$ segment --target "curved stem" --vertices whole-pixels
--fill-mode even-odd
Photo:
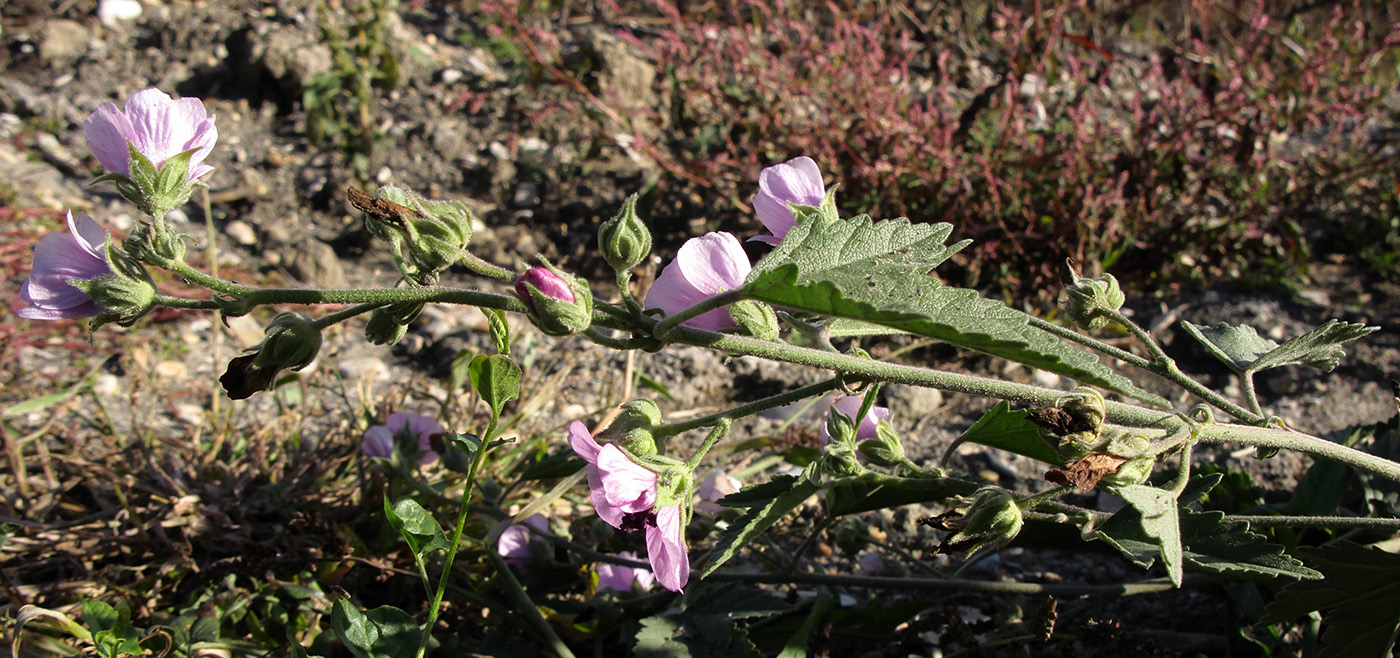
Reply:
[[[160,294],[155,297],[154,305],[175,308],[201,310],[218,310],[220,307],[214,300],[198,300]]]
[[[333,325],[360,314],[371,311],[383,305],[375,303],[365,303],[330,313],[313,321],[312,325],[319,330]]]
[[[1380,518],[1316,516],[1227,515],[1224,520],[1245,521],[1253,528],[1290,527],[1295,528],[1350,529],[1356,528],[1390,530],[1400,529],[1400,518]]]
[[[667,316],[656,324],[653,329],[653,335],[659,339],[665,337],[684,322],[705,313],[745,299],[746,295],[742,288],[715,295],[704,300],[673,315]]]
[[[835,378],[769,397],[726,410],[686,421],[662,425],[653,429],[653,437],[667,437],[676,435],[690,430],[714,425],[724,420],[733,420],[822,394],[840,387],[842,379]]]
[[[1234,443],[1261,447],[1293,450],[1336,461],[1396,481],[1400,481],[1400,464],[1341,444],[1287,429],[1236,425],[1215,424],[1203,426],[1195,438],[1199,441],[1217,443]]]

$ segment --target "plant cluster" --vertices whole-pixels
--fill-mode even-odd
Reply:
[[[104,104],[84,124],[90,147],[110,173],[101,177],[145,215],[119,243],[92,218],[70,215],[69,230],[40,240],[23,294],[28,318],[132,324],[160,306],[243,316],[262,306],[338,305],[337,310],[281,311],[267,324],[264,342],[230,361],[222,382],[233,399],[257,395],[316,360],[328,328],[364,314],[367,341],[394,344],[426,303],[479,306],[489,317],[491,349],[454,361],[448,388],[472,391],[467,414],[426,416],[397,410],[364,432],[360,458],[380,485],[382,517],[424,594],[370,607],[390,594],[368,586],[322,599],[348,555],[318,559],[306,580],[259,592],[249,631],[264,642],[282,632],[294,657],[343,649],[362,657],[404,658],[466,650],[489,653],[525,639],[560,657],[624,646],[639,655],[805,655],[824,652],[841,636],[886,635],[920,623],[928,601],[844,608],[842,593],[893,589],[1063,596],[1147,594],[1210,582],[1261,583],[1275,590],[1260,623],[1279,625],[1320,610],[1326,627],[1324,655],[1385,656],[1395,642],[1400,606],[1391,587],[1400,559],[1382,548],[1338,540],[1315,547],[1258,533],[1265,528],[1354,529],[1393,536],[1400,464],[1390,458],[1398,419],[1334,441],[1289,428],[1263,408],[1254,390],[1257,373],[1282,367],[1336,368],[1345,345],[1376,328],[1333,320],[1279,343],[1246,326],[1184,324],[1183,329],[1234,374],[1237,396],[1215,391],[1184,373],[1149,334],[1121,312],[1126,297],[1114,276],[1069,274],[1063,310],[1072,326],[1053,324],[929,275],[972,241],[948,242],[953,225],[844,215],[815,160],[802,156],[761,171],[751,203],[771,250],[753,263],[736,236],[717,231],[689,239],[645,293],[633,289],[633,270],[649,258],[653,239],[632,198],[597,233],[598,252],[616,273],[615,286],[595,287],[549,261],[516,271],[471,255],[472,219],[462,203],[426,199],[395,185],[347,194],[399,267],[397,284],[380,288],[262,288],[217,277],[186,262],[186,242],[164,219],[201,184],[217,133],[201,102],[147,89],[133,96],[122,111]],[[530,387],[506,313],[523,314],[543,335],[579,337],[621,352],[651,352],[682,344],[829,372],[830,378],[709,413],[670,416],[646,396],[566,420],[568,430],[515,443],[505,430],[542,407],[521,400]],[[1360,481],[1377,503],[1350,515],[1303,502],[1283,514],[1245,516],[1201,508],[1224,474],[1193,470],[1192,450],[1205,442],[1304,452]],[[948,463],[907,453],[899,418],[876,403],[881,386],[894,382],[1000,400],[958,440],[1024,456],[1044,466],[1044,483],[1026,492],[948,469]],[[920,520],[939,540],[937,551],[964,556],[943,573],[900,550],[858,561],[873,576],[808,570],[802,559],[820,534],[858,514],[914,504],[939,506],[943,513]],[[1156,576],[1105,585],[978,579],[977,566],[1031,531],[1060,527],[1086,542],[1101,541]],[[120,605],[88,603],[79,623],[61,611],[26,605],[17,615],[16,643],[31,624],[68,634],[106,656],[164,648],[194,655],[246,605],[225,607],[218,622],[182,615],[169,629],[136,627]],[[735,422],[770,409],[828,398],[819,447],[773,452],[768,482],[742,487],[730,472]],[[859,345],[896,334],[920,336],[1060,375],[1079,386],[1064,390],[874,358]],[[1004,644],[1049,643],[1068,653],[1097,635],[1056,632],[1054,602],[1044,610],[977,631],[961,619],[942,620],[941,649],[968,654]],[[1129,373],[1165,378],[1200,402],[1181,411],[1099,358],[1116,360]],[[783,520],[815,498],[819,521],[791,551],[764,547],[802,532]],[[149,269],[168,270],[209,294],[165,294],[154,285]],[[1146,356],[1099,340],[1093,332],[1111,324],[1133,336]],[[1125,502],[1116,512],[1089,508],[1070,495],[1109,492]],[[474,611],[498,620],[479,638],[459,626]],[[930,577],[893,577],[901,563],[933,572]],[[915,630],[903,636],[910,653],[930,649]],[[488,280],[477,288],[447,285],[469,274]],[[676,438],[703,430],[691,448]]]
[[[618,34],[663,71],[670,105],[630,117],[636,125],[658,121],[677,136],[651,151],[667,168],[739,211],[753,171],[789,153],[807,153],[840,178],[844,210],[951,223],[975,242],[963,266],[969,285],[999,285],[1023,298],[1051,288],[1064,256],[1113,268],[1136,290],[1158,291],[1246,274],[1292,280],[1302,271],[1312,229],[1337,221],[1363,230],[1362,245],[1385,239],[1396,215],[1390,183],[1400,152],[1373,123],[1382,95],[1394,86],[1399,25],[1364,22],[1357,7],[1297,13],[1281,3],[1193,1],[1189,14],[1199,22],[1171,21],[1141,9],[1136,19],[1111,18],[1084,2],[1039,4],[965,3],[959,12],[940,4],[891,12],[860,3],[726,1],[700,11],[666,0],[612,5]],[[520,26],[510,33],[537,69],[568,72],[567,54],[544,45],[561,42],[561,26],[539,11],[518,20],[516,2],[483,4],[486,18]],[[1384,269],[1384,250],[1367,249],[1369,262]],[[597,105],[626,107],[619,99],[590,95]]]

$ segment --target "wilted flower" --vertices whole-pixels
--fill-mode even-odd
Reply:
[[[310,317],[303,313],[294,311],[286,311],[276,316],[265,330],[266,336],[262,343],[249,352],[231,360],[220,382],[231,399],[246,399],[256,392],[271,389],[279,373],[284,370],[302,370],[314,362],[323,343],[321,330]]]
[[[615,444],[599,445],[581,422],[575,421],[569,425],[569,440],[571,448],[588,463],[587,475],[592,503],[600,518],[617,529],[645,531],[648,557],[658,581],[671,591],[681,591],[689,576],[689,564],[684,537],[683,501],[674,501],[668,505],[657,507],[661,494],[675,495],[671,492],[658,491],[662,480],[659,474],[636,463]],[[689,482],[676,482],[688,495]]]
[[[660,309],[669,314],[674,314],[715,295],[741,287],[752,269],[748,257],[736,237],[726,232],[713,232],[688,240],[683,244],[674,260],[664,268],[647,294],[646,307]],[[683,323],[694,328],[716,331],[737,326],[726,309],[721,308],[704,313]]]
[[[41,238],[35,248],[31,273],[20,289],[20,298],[30,305],[19,310],[18,315],[26,319],[55,320],[96,316],[105,311],[87,293],[74,286],[73,282],[86,280],[113,274],[105,256],[106,232],[93,220],[82,212],[75,215],[70,211],[67,216],[69,233],[51,233]]]
[[[548,531],[548,522],[545,516],[541,514],[535,514],[523,520],[521,524],[513,525],[505,529],[498,538],[497,551],[507,562],[523,570],[531,554],[530,546],[532,535],[531,528],[541,531]]]
[[[717,504],[718,500],[741,489],[742,482],[726,473],[722,469],[714,468],[698,487],[696,508],[711,513],[718,513],[726,508]]]
[[[649,589],[656,580],[655,576],[650,570],[607,563],[600,563],[595,567],[598,579],[597,589],[624,592],[631,592],[634,582],[644,590]],[[637,559],[635,553],[629,551],[619,552],[618,557],[629,559]]]
[[[860,441],[876,438],[878,425],[881,420],[887,421],[892,417],[888,408],[873,405],[857,428],[855,440]],[[833,402],[828,411],[828,417],[833,411],[839,413],[854,421],[863,403],[863,398],[859,396],[840,395]],[[827,424],[823,422],[821,426],[821,441],[824,446],[832,440]]]
[[[384,425],[373,426],[365,432],[362,447],[363,452],[375,458],[391,458],[399,436],[403,435],[410,441],[416,438],[418,451],[424,454],[419,458],[419,464],[429,464],[439,457],[431,448],[431,436],[445,434],[445,429],[433,418],[415,414],[398,412],[389,415]]]
[[[817,164],[809,157],[801,156],[784,163],[768,167],[762,170],[759,176],[759,191],[751,200],[760,221],[772,235],[751,238],[755,241],[778,244],[796,223],[796,218],[787,203],[795,203],[800,205],[819,206],[823,201],[826,193]]]
[[[212,171],[213,167],[202,163],[217,141],[217,131],[214,124],[215,117],[208,114],[202,102],[197,98],[174,99],[158,89],[150,88],[135,93],[127,101],[123,111],[110,102],[105,102],[85,120],[83,125],[89,147],[102,165],[110,172],[126,176],[130,174],[130,148],[133,147],[158,168],[167,160],[180,153],[195,150],[189,160],[186,181],[193,181]]]

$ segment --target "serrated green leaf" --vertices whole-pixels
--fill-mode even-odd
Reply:
[[[1184,506],[1203,498],[1224,477],[1220,472],[1193,477],[1178,501],[1179,544],[1185,564],[1212,572],[1230,572],[1307,579],[1318,578],[1319,574],[1285,553],[1284,548],[1251,531],[1247,522],[1229,519],[1220,511],[1198,512]],[[1134,507],[1125,507],[1098,528],[1098,537],[1118,549],[1134,563],[1144,568],[1150,567],[1161,554],[1161,542],[1157,537],[1148,535],[1141,523],[1142,514]]]
[[[765,503],[752,505],[744,516],[734,521],[718,541],[712,558],[701,577],[707,576],[730,559],[744,546],[812,495],[820,491],[820,487],[805,479],[792,478],[786,481],[786,490],[768,498]],[[771,490],[784,488],[776,479],[764,486],[765,497]],[[732,502],[724,503],[730,498],[747,492],[747,490],[725,497],[721,502],[732,506]]]
[[[1279,345],[1274,341],[1260,336],[1253,327],[1242,325],[1232,325],[1222,322],[1210,327],[1202,327],[1183,320],[1181,326],[1220,361],[1238,372],[1244,372],[1261,357],[1276,349]]]
[[[1028,419],[1028,410],[1012,411],[1008,402],[1001,401],[985,414],[948,447],[942,459],[945,464],[958,446],[965,442],[996,448],[1024,456],[1057,466],[1065,466],[1057,450],[1044,439],[1038,427]]]
[[[1317,658],[1388,658],[1400,632],[1400,555],[1344,541],[1327,546],[1299,548],[1298,552],[1308,564],[1321,572],[1323,579],[1289,583],[1266,608],[1258,624],[1266,625],[1284,622],[1314,611],[1322,611],[1325,628],[1322,638],[1323,647]]]
[[[509,326],[503,312],[497,309],[483,308],[482,310],[487,317],[489,330],[495,349],[500,355],[508,356],[510,352],[510,335]]]
[[[425,508],[415,500],[408,497],[391,504],[389,498],[384,496],[384,513],[390,525],[403,537],[415,556],[420,557],[437,550],[447,551],[450,547],[439,524]]]
[[[716,501],[719,505],[732,508],[741,507],[752,507],[765,504],[792,489],[798,477],[790,475],[774,475],[768,483],[747,487],[737,492],[730,494]]]
[[[480,355],[472,359],[468,367],[469,375],[473,386],[492,410],[493,416],[499,418],[506,403],[519,396],[519,386],[522,373],[520,367],[507,357],[499,355]]]
[[[1281,345],[1260,357],[1249,366],[1250,372],[1290,365],[1300,365],[1329,373],[1337,366],[1344,352],[1339,345],[1379,330],[1379,327],[1369,327],[1360,323],[1349,323],[1331,320],[1320,327],[1286,341]]]
[[[1029,326],[1030,317],[997,301],[981,298],[975,291],[948,287],[927,272],[969,243],[944,244],[952,228],[947,224],[911,224],[904,219],[873,222],[866,216],[828,222],[810,214],[800,219],[775,250],[757,264],[744,285],[749,297],[795,311],[870,322],[1004,358],[1167,407],[1166,401],[1135,386],[1132,382],[1103,366],[1092,354],[1060,342],[1057,337]]]
[[[748,638],[747,632],[723,615],[687,615],[679,617],[653,616],[642,620],[640,629],[635,636],[632,657],[637,658],[758,658],[762,655]]]
[[[1144,536],[1154,544],[1160,559],[1172,583],[1179,588],[1182,581],[1183,552],[1176,496],[1171,492],[1144,485],[1127,485],[1110,488],[1111,492],[1122,498],[1138,513],[1136,521]]]
[[[349,651],[358,658],[413,658],[416,654],[421,635],[419,627],[408,613],[391,606],[382,606],[363,613],[345,598],[335,600],[331,617],[333,631]]]

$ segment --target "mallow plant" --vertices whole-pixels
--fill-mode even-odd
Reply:
[[[335,304],[344,308],[325,313],[283,311],[269,323],[263,343],[230,361],[222,381],[231,398],[248,398],[316,359],[325,328],[363,314],[371,343],[394,344],[427,304],[470,304],[487,312],[495,351],[462,364],[487,413],[470,428],[400,410],[364,432],[361,458],[412,486],[388,490],[382,513],[413,554],[426,604],[411,612],[387,605],[364,611],[345,596],[334,600],[330,629],[356,657],[423,656],[454,633],[437,622],[464,541],[485,552],[496,587],[509,597],[508,614],[545,649],[560,657],[602,651],[583,629],[607,619],[642,617],[614,626],[639,654],[674,643],[726,647],[735,655],[757,655],[756,641],[786,656],[806,655],[816,627],[833,619],[842,592],[857,588],[1071,596],[1144,594],[1209,582],[1270,583],[1277,590],[1257,621],[1271,625],[1322,612],[1324,655],[1388,656],[1400,623],[1400,597],[1389,586],[1400,573],[1400,559],[1381,549],[1340,540],[1318,547],[1276,543],[1260,532],[1278,528],[1364,529],[1392,534],[1400,525],[1389,507],[1372,507],[1369,514],[1228,515],[1198,506],[1222,482],[1220,473],[1193,473],[1192,450],[1203,443],[1249,446],[1260,452],[1297,451],[1353,473],[1372,491],[1394,491],[1400,465],[1370,448],[1365,435],[1321,438],[1287,425],[1259,404],[1255,375],[1273,368],[1334,369],[1344,345],[1376,328],[1334,320],[1278,343],[1249,326],[1182,326],[1234,375],[1236,393],[1219,392],[1190,377],[1122,309],[1125,299],[1113,275],[1087,276],[1067,266],[1061,325],[941,282],[935,270],[970,242],[948,242],[954,226],[841,214],[816,162],[800,156],[756,173],[753,209],[768,252],[751,264],[737,235],[713,232],[687,241],[642,297],[634,293],[633,270],[651,255],[652,239],[632,197],[598,231],[598,249],[617,277],[601,289],[543,259],[522,268],[488,262],[470,253],[472,216],[460,202],[430,200],[397,186],[346,194],[398,265],[399,278],[374,289],[257,288],[207,274],[185,262],[187,241],[164,222],[208,172],[217,133],[201,102],[149,89],[136,93],[121,112],[110,103],[96,109],[84,127],[108,183],[145,215],[129,236],[117,242],[86,215],[70,215],[68,231],[40,239],[22,296],[28,319],[133,323],[157,307],[218,311],[234,317],[264,306]],[[556,485],[507,513],[498,506],[499,486],[478,483],[483,463],[503,446],[502,416],[522,383],[504,313],[520,314],[549,336],[582,336],[609,349],[654,352],[675,345],[695,346],[825,372],[826,379],[702,415],[667,416],[653,399],[630,399],[605,418],[558,418],[565,430],[550,440]],[[851,575],[803,570],[799,559],[815,535],[799,541],[790,561],[763,553],[783,519],[815,499],[823,525],[864,512],[917,504],[945,511],[921,520],[944,552],[961,556],[954,573],[899,578],[901,553],[866,553]],[[1152,574],[1109,585],[988,580],[976,567],[1033,527],[1068,526],[1084,541],[1106,544]],[[820,446],[779,474],[745,473],[746,487],[728,472],[734,451],[711,449],[747,439],[730,431],[738,420],[788,404],[826,399]],[[887,382],[984,397],[989,408],[942,456],[910,454],[901,434],[910,422],[874,403]],[[898,334],[922,337],[1054,373],[1076,384],[1071,391],[874,358],[857,346]],[[944,469],[961,443],[1006,451],[1040,463],[1045,481],[1026,492]],[[586,594],[601,602],[590,615],[577,614],[578,601],[542,603],[559,588],[526,589],[540,561],[571,564],[588,575]],[[738,582],[818,588],[797,607],[756,589],[737,597],[715,586]],[[783,639],[750,638],[740,619],[782,615],[797,624]],[[572,519],[551,517],[555,502],[587,487],[571,510],[597,518],[594,533],[566,533]],[[160,293],[147,273],[164,269],[210,293],[179,296]],[[1188,393],[1193,406],[1178,407],[1135,383],[1148,376],[1166,380]],[[1125,503],[1113,513],[1085,507],[1075,495],[1097,490],[1115,495]],[[608,554],[582,537],[636,534],[630,551]],[[447,498],[457,506],[456,519],[439,519],[422,503]],[[1110,327],[1137,340],[1131,347],[1097,337]],[[1053,614],[1040,640],[1054,639]],[[1394,421],[1370,434],[1395,433]]]

